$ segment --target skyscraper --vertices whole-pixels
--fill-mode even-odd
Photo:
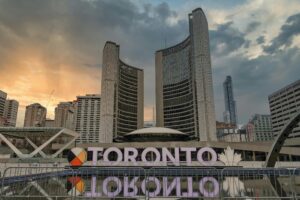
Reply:
[[[7,100],[7,93],[4,92],[0,90],[0,126],[4,126],[15,127],[16,125],[17,116],[19,103],[15,100]]]
[[[24,127],[44,127],[45,125],[46,116],[47,112],[47,109],[40,104],[39,103],[36,103],[26,106],[25,116],[24,123]]]
[[[210,56],[208,26],[206,16],[201,8],[197,8],[189,14],[189,36],[182,42],[171,47],[157,51],[155,60],[156,70],[156,102],[157,126],[162,126],[179,130],[190,135],[191,138],[203,141],[213,141],[217,140],[216,133],[216,126],[214,102],[213,91],[212,73]]]
[[[60,102],[55,109],[55,113],[54,126],[58,127],[62,127],[67,128],[73,130],[74,128],[74,121],[75,115],[74,117],[75,107],[75,103],[73,102]]]
[[[99,142],[100,122],[100,111],[101,99],[100,95],[94,94],[88,94],[90,95],[82,96],[77,96],[75,116],[75,131],[80,133],[80,137],[75,141],[82,143],[95,143]]]
[[[106,42],[103,51],[102,79],[101,90],[102,101],[101,104],[101,132],[99,138],[100,142],[109,143],[118,140],[122,140],[122,138],[125,134],[137,129],[143,128],[144,93],[144,77],[143,70],[129,65],[123,62],[119,57],[120,51],[120,46],[113,42]]]
[[[18,101],[14,100],[6,100],[5,104],[4,115],[5,123],[4,121],[4,126],[15,127],[16,125],[18,110],[19,105]]]
[[[7,96],[7,93],[4,92],[0,90],[0,117],[3,117],[4,115],[5,104]]]
[[[224,94],[225,110],[223,114],[224,120],[224,122],[229,123],[235,125],[237,124],[237,118],[236,103],[234,99],[233,87],[232,80],[231,76],[227,76],[226,79],[223,84]]]

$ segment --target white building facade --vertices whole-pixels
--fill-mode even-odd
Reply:
[[[95,143],[99,142],[100,122],[100,114],[101,96],[97,94],[88,94],[90,95],[82,96],[77,96],[75,118],[75,131],[79,133],[80,137],[76,140],[76,142],[83,143]]]
[[[5,103],[4,117],[5,119],[4,126],[13,127],[17,126],[16,125],[17,117],[18,112],[19,102],[15,100],[13,100],[8,99]]]
[[[7,96],[7,93],[4,92],[0,90],[0,117],[3,117],[4,115],[5,104]]]
[[[298,80],[294,82],[273,93],[268,97],[270,110],[271,114],[272,125],[274,137],[276,137],[285,125],[300,109],[300,80]],[[300,138],[300,124],[298,124],[289,135],[290,138],[296,138],[294,137]]]
[[[247,123],[247,128],[246,130],[249,137],[250,141],[271,141],[273,140],[272,125],[271,121],[271,117],[270,115],[262,114],[255,114],[250,120],[248,124]]]

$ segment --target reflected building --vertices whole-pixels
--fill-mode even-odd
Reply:
[[[170,128],[178,130],[189,135],[190,139],[195,139],[201,141],[213,141],[217,140],[216,133],[216,126],[214,102],[213,91],[212,73],[211,64],[209,42],[208,24],[205,14],[201,8],[197,8],[189,14],[189,36],[182,42],[174,46],[164,49],[158,50],[155,55],[156,77],[156,112],[157,126]]]
[[[144,122],[144,81],[144,75],[143,70],[129,65],[123,62],[120,58],[120,47],[116,43],[108,41],[105,45],[103,51],[102,79],[101,90],[102,101],[101,104],[101,129],[99,141],[103,143],[110,143],[114,141],[122,141],[124,135],[137,129],[143,128]]]

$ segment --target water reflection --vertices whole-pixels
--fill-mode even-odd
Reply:
[[[153,176],[146,177],[140,176],[112,176],[81,176],[53,177],[45,179],[16,183],[2,187],[1,190],[2,197],[5,199],[23,199],[27,197],[30,199],[54,199],[65,199],[69,197],[81,199],[94,198],[108,198],[112,199],[116,198],[135,199],[142,198],[146,196],[150,198],[169,198],[198,199],[203,197],[220,199],[229,197],[234,198],[248,197],[250,199],[263,197],[272,198],[287,196],[293,198],[300,194],[300,176],[245,176],[236,177],[232,176],[215,177],[201,176],[174,176],[170,177],[164,176],[157,177]]]

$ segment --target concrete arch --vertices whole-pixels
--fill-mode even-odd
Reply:
[[[265,163],[265,167],[274,167],[276,163],[278,157],[282,147],[285,141],[288,137],[291,132],[296,126],[300,121],[300,109],[287,124],[286,124],[278,135],[273,144],[269,152]]]

